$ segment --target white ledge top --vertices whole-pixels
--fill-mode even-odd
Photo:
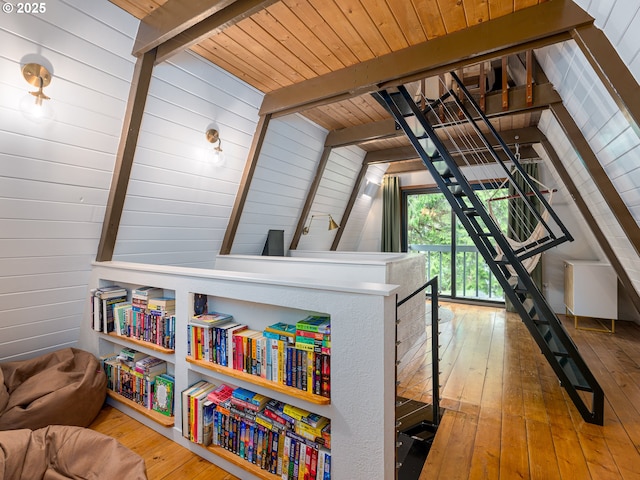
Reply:
[[[158,265],[117,261],[101,262],[95,261],[91,264],[95,268],[132,271],[143,273],[159,274],[178,277],[191,277],[212,279],[228,281],[261,284],[267,284],[321,290],[388,296],[394,293],[400,285],[369,282],[348,282],[337,280],[329,282],[325,279],[315,282],[309,278],[244,272],[163,265]]]

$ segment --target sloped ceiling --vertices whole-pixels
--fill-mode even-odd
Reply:
[[[554,41],[567,32],[567,27],[591,20],[569,0],[464,0],[279,0],[196,1],[178,0],[110,0],[142,21],[133,53],[138,55],[158,46],[158,61],[163,61],[182,48],[189,48],[266,94],[262,113],[290,113],[295,110],[330,131],[370,124],[390,119],[389,114],[368,94],[380,87],[430,76],[482,60],[497,58],[503,53],[516,53],[541,42]],[[364,148],[369,151],[409,145],[401,136],[379,142],[369,140]],[[513,14],[509,28],[492,29],[494,38],[481,42],[474,41],[485,37],[481,28]],[[530,126],[538,123],[538,114],[517,118],[516,124]],[[513,129],[513,120],[497,121],[497,128]]]

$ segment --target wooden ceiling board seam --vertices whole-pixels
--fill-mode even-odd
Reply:
[[[357,59],[357,63],[374,58],[374,55],[359,34],[347,20],[343,13],[333,0],[309,0],[309,2],[331,27],[336,34],[342,41],[353,53]]]
[[[355,126],[360,124],[360,122],[356,121],[354,114],[347,109],[341,102],[338,102],[333,104],[327,105],[327,109],[329,112],[333,112],[341,118],[345,120],[343,121],[349,125],[347,126]]]
[[[341,107],[349,112],[349,118],[352,124],[357,125],[365,123],[368,123],[372,121],[366,110],[361,107],[363,106],[354,103],[353,99],[349,99],[341,103]]]
[[[280,2],[272,7],[279,7],[278,15],[281,19],[281,23],[286,26],[287,30],[301,43],[307,46],[322,63],[331,71],[339,69],[345,66],[329,47],[328,48],[319,36],[319,32],[315,31],[307,26],[294,11],[283,2]]]
[[[514,0],[489,0],[488,4],[489,14],[490,19],[494,19],[501,16],[510,14],[514,12]]]
[[[345,18],[355,29],[372,52],[375,57],[381,56],[392,52],[392,50],[379,30],[367,12],[363,7],[359,0],[334,0],[336,4],[342,11]]]
[[[357,57],[342,40],[320,14],[316,10],[315,8],[306,1],[300,0],[282,0],[289,8],[300,20],[303,24],[308,25],[310,30],[315,32],[318,37],[328,50],[341,62],[343,67],[349,66],[358,62]]]
[[[225,70],[265,93],[282,88],[280,84],[271,77],[265,77],[263,73],[254,68],[250,65],[244,65],[244,59],[238,56],[238,47],[225,33],[214,36],[215,37],[192,47],[192,51],[200,54],[214,63],[219,65],[224,62],[227,66],[221,65]],[[211,60],[212,55],[216,60]]]
[[[377,121],[386,117],[382,117],[373,109],[360,97],[356,97],[351,100],[354,109],[362,112],[360,116],[361,123],[369,123]]]
[[[266,30],[290,52],[309,68],[316,76],[326,74],[332,71],[315,53],[305,42],[301,41],[294,35],[290,32],[283,22],[279,21],[279,18],[269,10],[261,12],[256,15],[258,20],[264,21]]]
[[[233,37],[234,32],[240,28],[231,28],[223,33],[216,36],[214,41],[220,44],[220,47],[226,49],[231,54],[236,56],[238,63],[238,69],[250,72],[252,76],[260,79],[264,84],[272,84],[282,86],[275,88],[280,88],[291,85],[294,83],[269,63],[269,60],[246,50],[244,46]]]
[[[319,77],[268,95],[262,105],[261,112],[273,112],[279,115],[342,98],[436,74],[440,71],[449,71],[455,64],[474,63],[485,58],[491,58],[515,51],[545,45],[569,37],[568,29],[593,22],[592,18],[570,0],[554,0],[527,12],[515,12],[506,21],[504,17],[475,26],[467,31],[463,31],[422,44],[334,72],[325,77]],[[495,29],[501,32],[489,36]],[[473,46],[468,43],[474,41]]]
[[[370,18],[385,40],[392,52],[409,46],[406,36],[407,29],[401,27],[386,1],[379,1],[365,7]]]
[[[238,29],[242,30],[252,41],[246,42],[251,45],[250,49],[255,54],[268,61],[270,65],[291,80],[292,83],[317,76],[317,73],[304,62],[296,55],[287,48],[283,48],[279,41],[273,37],[272,32],[263,28],[258,22],[252,21],[238,25]]]
[[[157,8],[161,7],[167,1],[161,1],[147,0],[142,6],[139,2],[130,0],[110,0],[110,2],[126,11],[140,20],[149,14]]]
[[[437,0],[442,17],[446,32],[448,34],[464,29],[468,26],[462,1],[460,0]]]
[[[257,79],[251,77],[245,72],[237,70],[235,66],[230,63],[220,55],[217,52],[224,49],[217,48],[219,47],[213,46],[213,51],[205,48],[202,43],[191,47],[191,50],[195,53],[210,61],[212,57],[216,58],[215,64],[227,72],[231,74],[262,92],[268,92],[273,90],[274,87],[263,84]]]
[[[427,36],[419,16],[412,2],[395,2],[392,0],[386,0],[387,6],[400,29],[408,45],[412,45],[421,43],[427,40]]]
[[[446,35],[446,30],[443,18],[441,14],[439,5],[437,0],[411,0],[415,10],[423,26],[427,40],[429,40]]]
[[[211,37],[211,36],[222,32],[267,7],[278,0],[235,0],[234,2],[210,16],[203,19],[187,29],[158,45],[158,52],[156,63],[160,63],[165,61],[184,50]]]
[[[487,0],[465,0],[463,3],[464,8],[468,26],[470,26],[484,22],[489,20],[489,12]]]
[[[330,131],[342,128],[342,123],[336,121],[334,117],[324,112],[320,109],[313,109],[306,112],[304,112],[304,116],[322,127]]]
[[[355,105],[365,110],[370,121],[376,121],[384,119],[389,117],[387,111],[383,108],[369,95],[363,95],[365,96],[354,97],[353,101]]]

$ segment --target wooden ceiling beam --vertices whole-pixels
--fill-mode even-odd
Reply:
[[[329,147],[325,147],[316,168],[316,173],[307,193],[305,201],[300,215],[298,221],[289,249],[293,250],[297,249],[304,227],[306,221],[311,211],[311,208],[321,181],[332,149]]]
[[[417,157],[416,150],[411,147],[401,147],[403,148],[385,150],[389,156],[386,161],[365,157],[366,164],[383,163],[391,163],[386,172],[388,174],[395,174],[412,172],[426,169],[426,167],[421,159]],[[536,151],[530,146],[525,146],[520,148],[521,160],[535,159],[539,157]],[[452,157],[455,159],[458,166],[463,167],[476,162],[474,158],[465,159],[458,154],[452,153]],[[507,162],[511,159],[502,151],[498,151],[497,154],[503,162]],[[413,152],[408,150],[413,149]]]
[[[419,158],[413,146],[405,146],[368,152],[365,157],[365,163],[382,163]],[[521,154],[523,147],[529,145],[540,142],[543,136],[537,127],[528,127],[520,129],[516,129],[500,132],[502,138],[506,144],[511,145],[518,143],[521,147]],[[470,139],[440,139],[452,155],[465,153],[469,153],[469,149],[463,150],[458,150],[454,144],[460,145],[463,143],[472,143],[476,145],[482,145],[482,140],[474,133],[469,135]],[[486,151],[486,148],[479,148],[478,151]],[[494,145],[495,149],[499,148],[499,145]]]
[[[140,21],[132,52],[134,56],[139,56],[167,41],[172,38],[231,4],[235,0],[170,0],[154,10]]]
[[[160,63],[198,43],[205,39],[210,37],[277,2],[279,0],[237,0],[214,12],[213,9],[206,10],[208,15],[202,14],[204,18],[184,30],[165,40],[157,46],[158,53],[156,63]],[[227,3],[227,0],[223,0],[219,3]]]
[[[230,254],[250,188],[267,131],[271,118],[270,114],[259,117],[252,143],[239,185],[232,211],[219,253],[222,255],[226,255]]]
[[[135,66],[131,83],[113,174],[103,222],[101,236],[96,257],[96,261],[111,261],[113,256],[131,172],[141,124],[153,71],[156,50],[154,49],[139,57]]]
[[[539,85],[534,85],[534,101],[531,107],[526,106],[527,92],[525,86],[509,89],[509,108],[506,112],[502,108],[502,95],[500,91],[485,96],[486,109],[485,114],[491,118],[527,110],[536,110],[542,108],[547,108],[550,104],[561,102],[561,98],[551,83],[547,83]],[[397,136],[405,134],[397,127],[393,118],[361,125],[330,131],[325,140],[325,146],[338,147],[362,143],[368,141]],[[434,129],[440,129],[442,125],[434,125]]]
[[[331,247],[331,251],[336,251],[338,247],[346,226],[347,225],[355,203],[358,197],[358,193],[362,185],[366,179],[366,173],[368,169],[368,165],[363,162],[356,178],[348,201],[340,221],[340,227],[336,233]]]
[[[543,46],[570,38],[569,31],[593,23],[593,19],[571,0],[553,0],[531,7],[419,44],[277,90],[266,95],[261,108],[260,114],[269,113],[279,115],[297,112],[311,107],[334,102],[338,99],[351,97],[450,71],[468,64]]]

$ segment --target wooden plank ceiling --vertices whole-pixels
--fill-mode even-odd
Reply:
[[[190,46],[192,50],[266,94],[438,38],[545,2],[545,0],[281,0],[263,2],[265,7],[216,29],[213,34]],[[390,118],[389,114],[367,93],[347,99],[306,108],[301,113],[313,121],[331,131],[377,122]],[[191,11],[202,16],[202,11],[222,8],[231,4],[232,0],[207,1],[171,0],[148,0],[110,0],[115,4],[144,22],[155,16],[155,22],[170,4],[173,11]],[[503,117],[495,123],[498,129],[507,129],[536,125],[540,114],[528,112],[512,117]],[[403,136],[362,144],[367,151],[409,145]]]

